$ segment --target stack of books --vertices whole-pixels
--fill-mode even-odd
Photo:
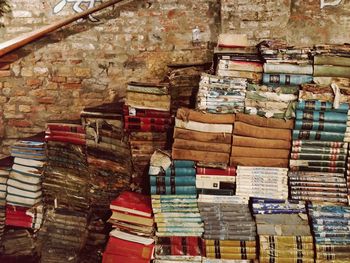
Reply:
[[[304,202],[269,199],[253,198],[252,201],[253,212],[256,220],[257,230],[259,237],[260,249],[259,262],[263,263],[276,262],[300,262],[313,263],[314,261],[313,239],[306,212],[306,206]]]
[[[247,38],[247,35],[227,34],[220,34],[218,40],[218,45],[214,52],[216,64],[216,72],[218,76],[234,77],[247,79],[251,83],[260,83],[262,79],[263,64],[259,55],[256,47],[249,46]]]
[[[123,103],[118,102],[85,108],[81,113],[81,118],[86,134],[86,145],[87,159],[90,177],[89,183],[91,188],[91,205],[94,213],[102,218],[109,212],[109,203],[113,200],[122,192],[130,188],[132,169],[130,147],[126,137],[124,136],[123,125]]]
[[[159,187],[151,188],[152,207],[156,224],[156,262],[181,262],[185,261],[200,262],[201,258],[201,242],[200,238],[203,232],[203,226],[197,204],[195,181],[195,176],[196,170],[194,161],[176,160],[171,160],[169,156],[165,153],[157,151],[152,155],[149,172],[152,178],[156,174],[155,181],[164,182],[165,186]],[[184,181],[191,181],[191,186],[177,186],[177,178],[188,178]]]
[[[167,133],[171,126],[171,120],[170,107],[171,99],[169,93],[168,85],[166,84],[132,82],[128,84],[124,112],[124,129],[129,135],[129,139],[131,147],[132,160],[134,171],[132,189],[146,191],[149,189],[147,176],[149,161],[151,156],[156,149],[165,149],[167,146]]]
[[[267,167],[260,167],[238,166],[237,169],[236,188],[236,195],[248,198],[251,197],[256,197],[278,199],[288,199],[288,175],[287,177],[288,170],[287,168]]]
[[[234,115],[230,114],[211,114],[182,108],[178,110],[175,122],[174,141],[172,151],[172,158],[175,160],[190,160],[205,163],[220,164],[227,166],[229,159],[231,148],[231,138],[234,119]]]
[[[200,76],[202,72],[206,71],[208,64],[206,63],[187,63],[183,64],[172,64],[168,65],[169,69],[169,72],[167,77],[169,81],[169,89],[171,97],[171,114],[175,115],[178,108],[184,107],[194,109],[199,86]]]
[[[251,215],[248,203],[249,199],[247,198],[236,196],[224,196],[206,195],[200,194],[198,200],[198,204],[201,216],[204,223],[204,232],[205,254],[206,258],[226,259],[237,260],[243,259],[248,260],[252,260],[256,259],[256,228],[254,220]]]
[[[13,165],[13,157],[5,157],[7,158],[0,159],[0,243],[5,230],[6,212],[6,205],[7,185],[7,181],[9,177],[10,172]]]
[[[7,182],[7,193],[6,200],[7,204],[6,211],[6,225],[20,227],[39,229],[42,223],[43,213],[43,208],[41,204],[42,198],[42,190],[41,185],[43,172],[43,168],[45,163],[44,144],[43,142],[30,141],[20,141],[14,144],[11,149],[11,154],[14,159],[14,163]]]
[[[66,208],[70,210],[82,211],[86,211],[89,207],[90,192],[89,181],[90,180],[86,155],[85,138],[85,131],[82,125],[78,124],[53,122],[47,124],[46,138],[47,152],[47,161],[43,181],[43,191],[45,204],[50,207]]]
[[[313,79],[313,70],[311,52],[311,48],[305,47],[298,47],[290,46],[283,40],[267,40],[258,44],[259,50],[265,61],[264,68],[263,83],[267,85],[279,85],[296,86],[305,83],[310,83]]]
[[[309,216],[310,216],[312,225],[316,251],[316,262],[350,262],[350,236],[349,232],[350,214],[350,208],[347,206],[339,206],[327,204],[313,203],[308,205]]]
[[[198,194],[213,195],[234,195],[236,187],[236,171],[235,167],[228,167],[225,169],[209,168],[201,167],[197,167],[196,172],[196,186]]]
[[[333,104],[327,101],[309,100],[304,99],[299,101],[297,105],[295,126],[293,132],[293,145],[290,162],[290,186],[291,198],[298,200],[321,201],[347,203],[347,186],[344,176],[347,162],[346,157],[347,137],[347,126],[349,105],[344,103],[340,104],[335,109]]]
[[[80,212],[59,208],[57,209],[49,209],[46,214],[45,220],[43,225],[39,232],[39,240],[42,245],[41,256],[41,262],[51,262],[56,263],[63,262],[71,262],[76,263],[81,262],[79,258],[79,254],[85,245],[88,234],[87,226],[88,224],[88,214],[85,212]]]
[[[207,112],[212,113],[229,113],[244,112],[244,103],[246,94],[247,80],[243,78],[238,78],[220,77],[203,73],[202,73],[198,91],[196,109]]]
[[[263,117],[252,115],[238,113],[235,118],[232,143],[232,148],[230,161],[230,165],[233,166],[239,165],[246,166],[279,167],[288,167],[289,158],[291,143],[291,134],[294,123],[293,120],[285,120],[270,118],[270,119]]]
[[[126,191],[120,194],[116,199],[111,202],[110,207],[112,211],[112,215],[109,220],[112,225],[113,229],[110,233],[110,237],[103,255],[103,263],[116,262],[122,262],[149,263],[153,257],[154,247],[154,241],[152,237],[154,232],[153,224],[154,224],[152,213],[151,201],[150,197],[138,193]]]

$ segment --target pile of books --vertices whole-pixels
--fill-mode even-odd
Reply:
[[[250,260],[256,259],[256,228],[254,220],[251,215],[248,203],[249,199],[237,196],[206,195],[200,194],[198,200],[198,204],[201,216],[204,223],[204,232],[205,254],[206,258],[211,258],[237,260],[243,259]]]
[[[306,207],[305,202],[270,199],[252,198],[252,205],[253,211],[256,221],[259,238],[260,247],[259,262],[265,263],[274,262],[302,262],[313,263],[314,261],[313,239],[308,221],[308,218],[306,212]]]
[[[174,142],[172,150],[172,158],[175,160],[190,160],[204,163],[221,164],[225,166],[228,165],[231,148],[231,138],[234,119],[234,115],[230,114],[213,114],[200,112],[183,108],[182,108],[177,111],[175,123],[174,138]]]
[[[8,157],[0,159],[0,243],[5,229],[6,213],[6,205],[7,185],[7,181],[9,177],[10,172],[13,165],[13,157]]]
[[[230,161],[230,165],[233,166],[239,165],[246,166],[279,167],[288,167],[289,156],[291,143],[291,131],[294,124],[293,120],[283,120],[271,118],[269,119],[263,117],[238,113],[235,118],[232,143],[232,149]]]
[[[75,263],[81,262],[79,258],[79,253],[85,245],[88,234],[87,226],[88,224],[88,214],[85,212],[81,212],[57,208],[59,209],[50,209],[47,211],[43,226],[39,232],[39,239],[42,245],[41,256],[41,262],[46,263],[72,262]]]
[[[53,122],[47,124],[46,138],[47,152],[47,163],[45,169],[43,181],[43,191],[45,204],[50,207],[66,208],[70,210],[81,211],[86,211],[89,207],[89,197],[90,193],[89,180],[90,180],[86,155],[85,138],[85,131],[82,125],[78,124]]]
[[[238,78],[220,77],[203,73],[202,73],[198,91],[196,109],[207,112],[212,113],[227,113],[244,112],[244,103],[246,94],[247,80],[243,78]]]
[[[149,263],[153,257],[154,249],[154,241],[152,237],[154,232],[153,224],[154,224],[152,213],[151,202],[150,197],[138,193],[125,191],[119,195],[116,199],[111,202],[110,207],[112,211],[112,215],[109,220],[112,225],[113,229],[110,233],[110,237],[103,255],[103,263],[116,262],[126,262]]]
[[[313,79],[313,69],[311,55],[311,48],[307,47],[298,47],[290,46],[283,40],[267,40],[258,44],[259,50],[265,61],[264,68],[263,83],[269,85],[279,85],[296,86],[305,83],[310,83]]]
[[[168,85],[163,84],[132,82],[128,84],[124,112],[124,125],[125,131],[129,134],[134,172],[132,181],[133,183],[132,188],[136,190],[147,192],[149,188],[147,175],[149,162],[151,156],[156,149],[165,149],[167,146],[167,133],[171,126],[170,104],[171,100],[169,93]]]
[[[316,251],[316,262],[350,262],[350,240],[349,236],[350,210],[349,206],[339,206],[327,204],[313,203],[308,205],[309,216],[310,216],[312,225]]]
[[[349,104],[341,104],[335,109],[331,103],[312,100],[300,100],[297,106],[295,126],[293,133],[293,145],[290,163],[290,190],[292,199],[301,200],[336,202],[347,203],[347,189],[346,182],[344,177],[346,166],[347,143],[343,143],[346,139],[346,135]]]
[[[90,178],[89,180],[91,196],[91,206],[94,213],[102,218],[109,212],[109,203],[113,200],[122,192],[130,188],[132,169],[130,148],[127,139],[124,135],[123,126],[123,103],[115,103],[103,104],[96,107],[85,108],[81,113],[81,118],[86,134],[86,152]]]
[[[276,199],[288,199],[288,168],[266,167],[237,166],[236,191],[236,195],[248,198],[251,197],[271,198]]]
[[[247,79],[251,83],[260,83],[262,79],[263,65],[257,49],[258,48],[248,45],[247,35],[227,34],[220,34],[218,40],[218,45],[214,52],[216,64],[216,72],[218,76],[234,77]]]
[[[152,155],[149,172],[152,178],[155,174],[158,181],[165,181],[168,186],[151,188],[152,207],[156,224],[156,251],[155,255],[157,262],[168,262],[167,260],[174,262],[182,261],[200,262],[201,258],[201,242],[200,238],[203,232],[203,226],[197,204],[195,181],[195,176],[196,170],[194,161],[178,160],[173,160],[165,153],[157,151]],[[175,180],[188,177],[184,181],[191,181],[190,186],[177,186]]]
[[[175,115],[178,108],[184,107],[193,109],[195,108],[196,96],[198,91],[199,85],[200,76],[202,72],[206,71],[208,64],[206,63],[186,63],[184,64],[172,64],[168,65],[169,69],[169,72],[167,77],[169,82],[169,89],[171,97],[171,114]]]
[[[44,144],[43,142],[30,141],[20,141],[14,144],[11,149],[11,154],[14,159],[14,163],[7,182],[7,195],[6,199],[7,204],[6,213],[6,225],[20,227],[39,229],[42,222],[43,214],[43,208],[41,204],[42,198],[42,190],[41,185],[43,172],[43,168],[45,163]]]

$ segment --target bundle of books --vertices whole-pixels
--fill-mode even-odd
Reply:
[[[313,79],[313,69],[311,57],[311,49],[308,47],[298,47],[290,46],[283,40],[266,40],[258,44],[259,50],[265,61],[264,68],[263,83],[267,85],[281,85],[296,86],[305,83],[310,83]]]
[[[45,169],[43,181],[43,191],[45,204],[50,207],[56,207],[79,211],[86,211],[89,207],[90,192],[89,181],[90,180],[86,155],[85,138],[85,131],[82,125],[69,123],[55,123],[47,123],[46,139],[47,151],[47,163]]]
[[[170,105],[171,99],[169,94],[168,85],[164,84],[132,82],[128,84],[124,112],[124,127],[128,134],[130,134],[129,139],[131,147],[132,160],[134,171],[132,188],[136,190],[149,191],[147,175],[149,162],[151,156],[156,149],[165,149],[167,146],[167,133],[171,126],[171,122]]]
[[[18,227],[29,228],[36,230],[40,229],[41,226],[43,222],[44,212],[43,206],[41,204],[29,208],[27,207],[9,205],[9,203],[6,207],[6,226]]]
[[[165,263],[169,261],[174,262],[182,261],[201,262],[201,236],[203,232],[203,226],[197,204],[195,181],[195,163],[192,161],[176,160],[172,161],[166,153],[159,152],[155,152],[151,159],[150,172],[151,177],[156,176],[154,181],[164,182],[165,186],[151,188],[152,207],[157,228],[156,237],[156,262],[161,262]],[[187,178],[185,181],[191,181],[191,185],[187,186],[177,186],[176,182],[177,178]]]
[[[206,71],[208,67],[208,63],[186,63],[184,64],[172,64],[168,65],[169,69],[169,72],[167,77],[169,82],[169,89],[171,97],[171,114],[175,115],[178,108],[184,107],[195,109],[196,96],[198,92],[199,85],[198,85],[200,78],[201,73]]]
[[[236,116],[234,126],[232,144],[232,149],[230,161],[230,165],[234,166],[239,165],[245,166],[280,167],[288,167],[288,163],[291,143],[291,131],[294,124],[293,120],[283,120],[263,117],[238,113]]]
[[[314,261],[313,239],[307,217],[306,210],[305,202],[270,199],[252,198],[252,205],[253,211],[256,221],[260,244],[259,262],[263,263],[276,262],[302,262],[313,263]]]
[[[109,221],[114,229],[110,233],[110,237],[103,255],[103,263],[122,262],[149,263],[153,257],[154,247],[154,241],[152,237],[154,231],[153,224],[154,223],[152,213],[151,201],[150,197],[138,193],[125,191],[119,195],[116,199],[111,202],[110,207],[112,214]]]
[[[308,205],[309,216],[310,216],[312,225],[316,251],[316,262],[350,262],[350,236],[349,232],[350,214],[350,208],[347,206],[339,206],[327,204],[312,203]]]
[[[94,212],[102,218],[109,212],[109,203],[113,200],[122,192],[130,188],[132,169],[130,148],[127,139],[124,135],[123,126],[123,104],[118,102],[86,108],[81,112],[81,118],[86,134],[86,148],[90,179],[89,180],[91,196],[91,206]]]
[[[201,79],[199,85],[199,89],[197,97],[196,109],[207,112],[212,113],[227,113],[244,112],[244,101],[246,93],[247,80],[243,78],[238,78],[220,77],[203,73],[202,72]]]
[[[198,194],[213,195],[234,195],[236,187],[236,171],[235,167],[228,167],[225,169],[208,168],[202,167],[197,167],[196,174],[196,186]]]
[[[6,205],[7,185],[7,181],[9,177],[10,172],[13,165],[13,157],[8,157],[0,159],[0,243],[5,229],[6,213]]]
[[[218,40],[218,45],[214,51],[216,67],[216,72],[218,76],[234,77],[247,79],[251,83],[260,83],[262,79],[263,65],[257,49],[256,47],[249,46],[247,38],[247,35],[227,34],[220,34]]]
[[[256,259],[256,228],[254,220],[251,215],[248,204],[248,198],[235,196],[204,195],[200,194],[198,200],[198,204],[201,216],[204,223],[204,232],[205,254],[206,258],[228,259],[235,260],[243,259],[248,260],[252,260]]]
[[[248,198],[251,197],[271,198],[276,199],[288,199],[288,168],[265,167],[239,166],[237,167],[236,190],[236,195]]]
[[[57,210],[49,209],[46,214],[43,225],[39,232],[39,239],[42,245],[41,254],[41,262],[46,263],[72,262],[75,263],[81,262],[79,258],[79,254],[86,242],[88,233],[87,229],[88,221],[88,214],[85,212],[80,212],[63,209],[58,208]]]
[[[174,142],[172,150],[172,158],[175,160],[191,160],[204,163],[221,164],[225,166],[228,165],[231,148],[231,138],[234,119],[234,115],[230,114],[213,114],[200,112],[183,108],[178,110],[175,122],[174,138]]]
[[[335,109],[330,102],[323,102],[311,100],[301,100],[297,105],[295,126],[293,133],[293,145],[290,163],[290,189],[292,199],[300,200],[321,201],[347,203],[347,188],[344,176],[346,167],[346,151],[347,143],[343,143],[346,139],[346,135],[349,104],[341,104]]]

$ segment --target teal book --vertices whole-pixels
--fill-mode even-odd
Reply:
[[[173,166],[177,168],[193,168],[195,167],[195,163],[194,161],[186,160],[173,160]]]
[[[167,195],[184,194],[190,194],[188,195],[196,194],[196,187],[194,186],[178,186],[174,187],[170,186],[151,186],[151,194],[163,194]]]
[[[345,103],[339,105],[339,106],[337,109],[333,107],[333,104],[329,102],[323,102],[316,100],[312,101],[299,101],[297,105],[297,109],[299,110],[308,111],[331,111],[344,113],[348,114],[347,113],[349,110],[349,105]]]
[[[306,111],[296,110],[296,119],[299,120],[305,120],[320,121],[331,122],[344,123],[346,124],[348,117],[349,116],[345,113],[334,112],[320,111]]]
[[[299,130],[306,130],[325,131],[332,132],[345,133],[347,127],[346,123],[342,123],[326,122],[321,121],[303,120],[296,120],[294,129]]]
[[[327,132],[321,131],[300,130],[299,130],[293,130],[293,140],[310,140],[329,141],[338,141],[342,142],[344,139],[344,133]]]
[[[184,186],[188,185],[188,186],[192,185],[194,186],[196,181],[196,177],[194,176],[150,176],[150,184],[155,186],[160,185],[165,185],[172,186],[170,185],[181,186],[179,185]]]
[[[300,85],[306,83],[310,83],[314,80],[312,75],[303,75],[283,74],[270,74],[264,73],[263,76],[263,83],[267,85]]]
[[[194,176],[196,175],[196,171],[195,168],[189,167],[178,167],[180,168],[174,167],[176,168],[168,168],[165,172],[165,176],[184,176],[188,177],[190,176]]]

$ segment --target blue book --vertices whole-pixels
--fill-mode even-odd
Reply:
[[[151,195],[158,194],[164,194],[169,195],[182,194],[186,195],[187,194],[189,195],[196,194],[196,187],[194,186],[179,186],[175,187],[167,186],[158,186],[160,187],[155,186],[151,186]]]
[[[284,74],[272,74],[264,73],[263,76],[263,83],[267,85],[300,85],[306,83],[310,83],[314,80],[312,75],[304,75]]]
[[[344,123],[346,124],[348,117],[348,115],[344,113],[335,112],[319,111],[306,111],[296,110],[296,119],[299,120],[309,120],[316,121],[331,122]]]
[[[347,113],[349,110],[349,105],[346,103],[340,104],[338,108],[336,109],[334,108],[332,103],[328,102],[323,102],[316,100],[314,101],[299,101],[296,108],[299,110],[308,111],[330,111],[344,113],[348,114]]]
[[[195,163],[194,161],[186,160],[173,160],[173,166],[175,166],[177,168],[193,168],[195,167]]]
[[[190,185],[194,186],[196,181],[196,177],[194,176],[178,176],[180,177],[174,176],[150,176],[150,184],[154,186],[161,185],[165,185],[172,186],[170,185],[181,186],[187,186],[185,185],[192,186]]]
[[[178,168],[177,167],[173,168],[168,168],[165,172],[165,176],[195,176],[196,174],[196,169],[191,167],[185,167],[187,168],[182,167]]]
[[[312,140],[327,141],[340,142],[344,141],[345,134],[343,133],[329,132],[320,131],[306,130],[293,130],[293,140]]]
[[[332,132],[345,133],[347,127],[346,123],[342,123],[326,122],[321,121],[303,120],[296,120],[295,123],[294,129],[299,130],[310,130],[321,131]]]

